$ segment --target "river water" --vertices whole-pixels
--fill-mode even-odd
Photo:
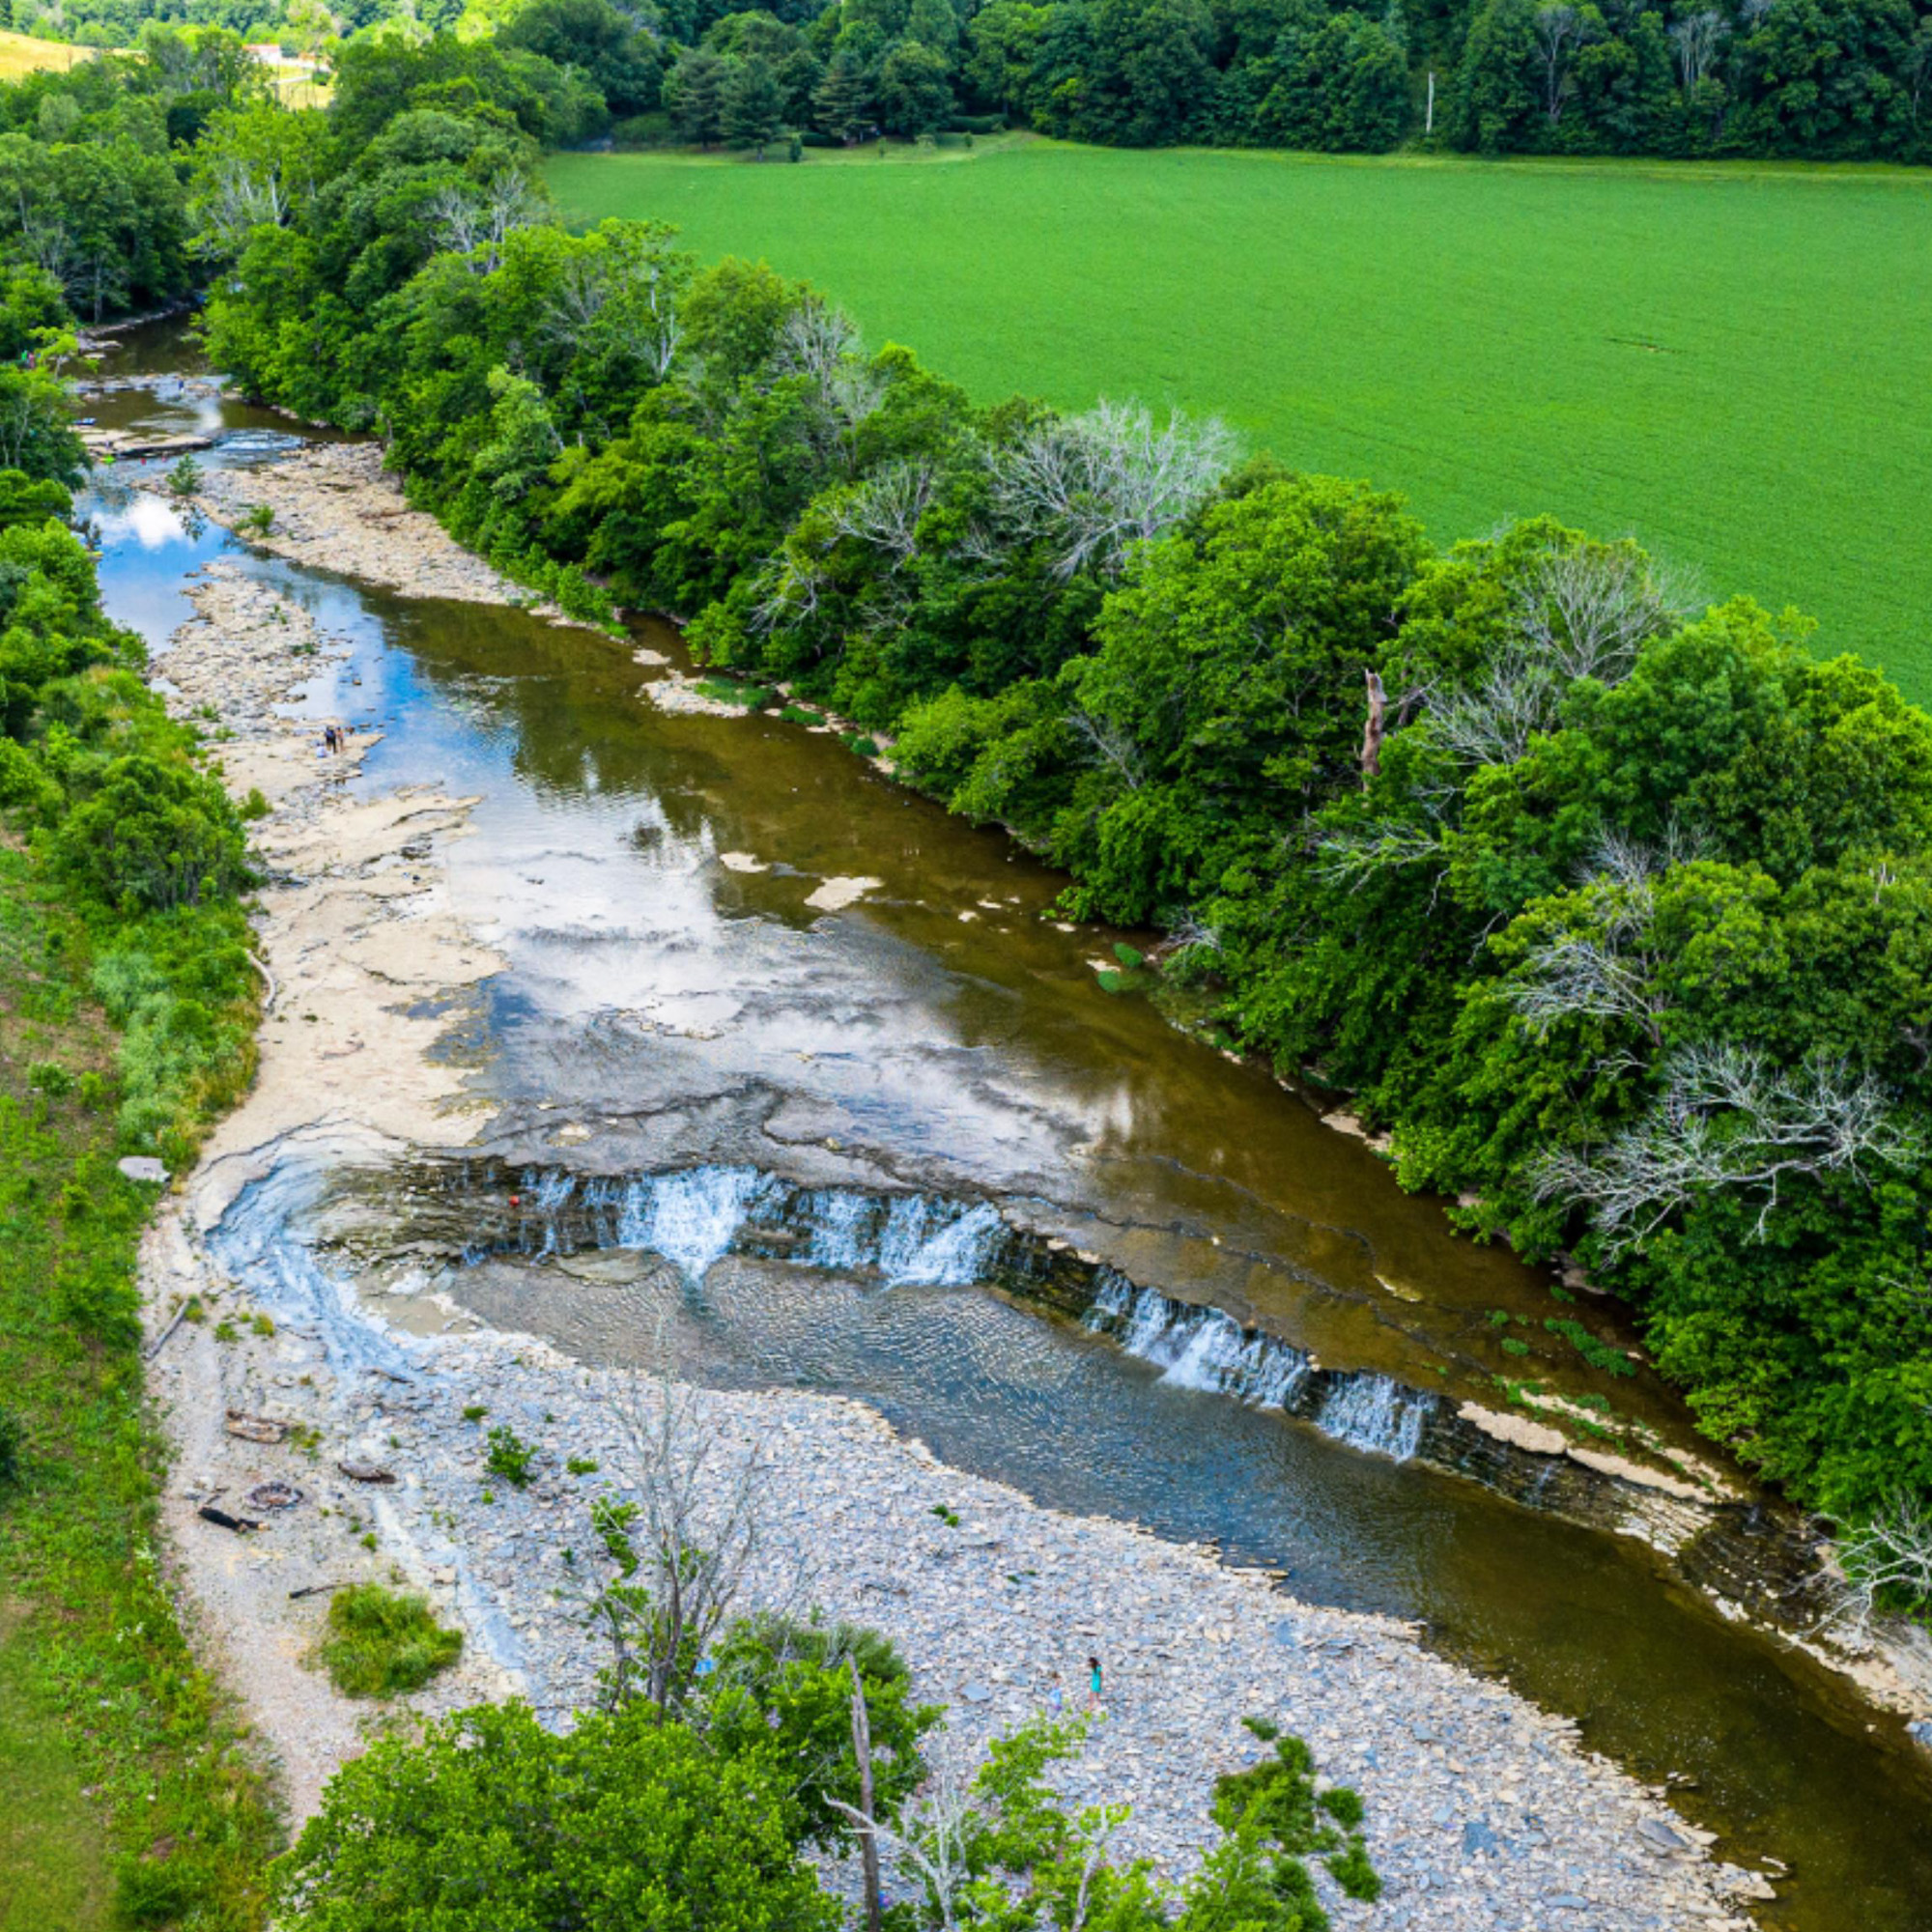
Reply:
[[[496,608],[404,599],[255,554],[215,528],[189,529],[124,462],[92,494],[107,605],[164,659],[188,573],[219,554],[272,582],[351,645],[306,706],[384,732],[357,782],[373,790],[426,781],[479,798],[469,836],[447,845],[450,900],[508,964],[451,1011],[446,1050],[497,1108],[480,1165],[445,1170],[434,1186],[488,1237],[449,1285],[470,1308],[600,1360],[638,1360],[671,1346],[684,1372],[736,1384],[792,1383],[862,1396],[945,1459],[1068,1509],[1110,1513],[1280,1569],[1300,1596],[1415,1618],[1436,1645],[1581,1721],[1585,1740],[1646,1777],[1679,1779],[1679,1805],[1740,1862],[1770,1854],[1795,1870],[1764,1923],[1825,1932],[1907,1932],[1932,1924],[1932,1768],[1902,1732],[1798,1651],[1724,1615],[1691,1581],[1774,1564],[1797,1526],[1762,1497],[1674,1558],[1612,1528],[1630,1492],[1471,1462],[1455,1429],[1457,1403],[1523,1377],[1643,1422],[1665,1446],[1695,1443],[1679,1405],[1645,1372],[1606,1380],[1542,1324],[1552,1315],[1631,1343],[1613,1308],[1562,1306],[1544,1276],[1449,1235],[1437,1204],[1404,1197],[1376,1157],[1263,1072],[1174,1029],[1142,994],[1101,989],[1118,936],[1051,917],[1064,879],[897,788],[827,736],[772,719],[666,715],[641,696],[633,647]],[[166,383],[90,403],[101,422],[215,434],[212,463],[250,463],[290,445],[286,421]],[[567,1249],[614,1242],[679,1261],[683,1283],[593,1292]],[[502,1216],[508,1191],[582,1202],[594,1177],[597,1207],[568,1239]],[[178,337],[135,336],[110,361],[120,376],[187,367]],[[1087,1254],[1085,1297],[1035,1293],[1009,1257],[1017,1229],[1038,1276]],[[806,903],[832,877],[878,882],[834,914]],[[675,659],[676,639],[644,625],[637,639]]]

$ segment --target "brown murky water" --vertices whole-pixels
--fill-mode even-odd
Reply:
[[[783,1174],[810,1183],[994,1199],[1013,1221],[1098,1255],[1137,1281],[1274,1331],[1332,1367],[1377,1371],[1446,1402],[1525,1375],[1645,1420],[1666,1441],[1694,1442],[1678,1404],[1646,1374],[1606,1380],[1541,1323],[1554,1314],[1629,1340],[1611,1309],[1556,1303],[1545,1277],[1449,1235],[1436,1204],[1403,1196],[1377,1158],[1263,1073],[1174,1030],[1145,998],[1096,983],[1119,934],[1060,928],[1049,915],[1063,880],[886,781],[831,739],[775,720],[665,716],[641,698],[632,648],[490,608],[404,601],[260,558],[253,561],[355,645],[314,705],[385,731],[362,781],[433,781],[481,797],[469,837],[449,846],[451,897],[510,964],[451,1020],[449,1050],[503,1106],[493,1146],[509,1159],[621,1176],[703,1166]],[[1825,1932],[1906,1932],[1932,1922],[1932,1776],[1896,1722],[1871,1712],[1799,1653],[1723,1618],[1655,1552],[1215,1394],[1023,1301],[959,1282],[867,1288],[849,1276],[728,1254],[667,1311],[663,1287],[525,1264],[478,1266],[459,1290],[479,1312],[547,1333],[590,1356],[632,1359],[670,1331],[685,1362],[724,1380],[790,1381],[862,1394],[946,1457],[1066,1507],[1113,1512],[1283,1568],[1300,1594],[1418,1617],[1438,1643],[1581,1719],[1588,1741],[1647,1776],[1686,1778],[1681,1808],[1721,1833],[1720,1856],[1783,1858],[1797,1876],[1764,1922]],[[100,495],[104,582],[114,610],[158,641],[181,616],[182,575],[228,544],[133,504],[125,469]],[[269,423],[202,400],[183,404],[244,433],[213,460],[247,460]],[[878,881],[842,912],[807,904],[832,877]],[[1529,1358],[1503,1352],[1494,1313],[1528,1317]],[[127,395],[95,406],[104,421],[177,408]]]

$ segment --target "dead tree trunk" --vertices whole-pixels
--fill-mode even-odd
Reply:
[[[1379,760],[1384,732],[1385,693],[1378,675],[1372,668],[1365,670],[1368,704],[1368,714],[1360,757],[1360,766],[1364,786],[1379,773]]]
[[[874,1793],[868,1718],[861,1674],[856,1657],[847,1656],[852,1682],[852,1734],[860,1782],[861,1810],[863,1814],[861,1843],[866,1907],[867,1932],[881,1932],[881,1889],[874,1808]]]

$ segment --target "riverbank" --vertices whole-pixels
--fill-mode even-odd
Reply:
[[[556,1598],[558,1550],[587,1529],[588,1492],[622,1475],[615,1413],[628,1385],[517,1336],[406,1332],[376,1318],[355,1289],[286,1246],[246,1257],[224,1219],[248,1188],[295,1183],[323,1159],[397,1161],[414,1147],[460,1148],[479,1127],[458,1073],[434,1056],[449,1011],[493,965],[445,906],[438,846],[464,832],[467,802],[431,792],[364,799],[314,750],[316,730],[274,708],[323,666],[298,608],[216,565],[163,671],[185,706],[215,708],[229,784],[270,801],[257,841],[274,875],[263,895],[262,953],[276,986],[258,1091],[230,1119],[149,1242],[143,1273],[156,1333],[181,1295],[202,1293],[237,1339],[184,1323],[153,1370],[180,1460],[166,1511],[185,1586],[273,1749],[299,1815],[368,1718],[300,1666],[326,1602],[289,1590],[392,1571],[430,1592],[469,1638],[465,1673],[425,1694],[430,1707],[516,1687],[549,1706],[582,1700],[597,1662]],[[739,1394],[707,1399],[728,1435],[780,1447],[767,1490],[776,1548],[810,1550],[826,1606],[877,1624],[902,1641],[922,1686],[972,1739],[1037,1707],[1055,1675],[1077,1687],[1090,1653],[1103,1657],[1110,1712],[1069,1777],[1080,1794],[1136,1799],[1135,1846],[1179,1868],[1200,1849],[1210,1776],[1251,1747],[1238,1717],[1264,1709],[1308,1734],[1330,1774],[1358,1783],[1370,1806],[1371,1847],[1390,1888],[1378,1923],[1719,1925],[1761,1880],[1725,1871],[1667,1813],[1661,1796],[1577,1747],[1567,1724],[1430,1655],[1404,1625],[1298,1605],[1260,1577],[1122,1525],[1045,1511],[1001,1486],[946,1469],[858,1405],[801,1394]],[[279,1475],[306,1494],[244,1543],[194,1516],[201,1502]],[[481,1476],[476,1406],[540,1448],[535,1483],[522,1493]],[[440,530],[391,547],[388,581],[409,591],[449,562]],[[231,1406],[288,1425],[282,1445],[245,1442],[220,1426]],[[418,1293],[389,1306],[413,1328],[462,1322],[455,1306]],[[337,1465],[367,1459],[393,1470],[396,1484],[358,1488]],[[582,1479],[560,1471],[568,1457],[601,1464]]]

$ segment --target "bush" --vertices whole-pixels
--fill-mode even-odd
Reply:
[[[654,111],[625,118],[614,123],[611,130],[611,138],[614,148],[646,148],[669,144],[673,136],[669,114],[663,111]]]
[[[462,1634],[438,1626],[426,1601],[418,1595],[395,1593],[374,1582],[340,1590],[331,1600],[327,1619],[328,1633],[318,1653],[337,1689],[352,1697],[386,1696],[417,1690],[438,1672],[455,1662],[463,1647]]]
[[[508,1426],[498,1425],[489,1430],[486,1467],[494,1474],[501,1477],[520,1490],[527,1486],[531,1464],[537,1452],[534,1446],[524,1442]]]
[[[581,1932],[836,1932],[840,1909],[798,1857],[787,1831],[786,1804],[763,1763],[724,1758],[685,1727],[662,1722],[648,1704],[614,1715],[587,1712],[566,1736],[545,1731],[526,1705],[482,1706],[430,1727],[419,1742],[386,1738],[340,1769],[295,1847],[271,1871],[278,1923],[287,1932],[392,1932],[403,1926],[438,1927],[438,1932],[499,1932],[505,1927],[570,1926]]]
[[[58,855],[66,869],[107,904],[127,909],[167,910],[200,904],[204,898],[231,896],[250,882],[242,836],[234,810],[216,782],[186,767],[136,753],[112,761],[99,789],[69,814],[56,838]]]

